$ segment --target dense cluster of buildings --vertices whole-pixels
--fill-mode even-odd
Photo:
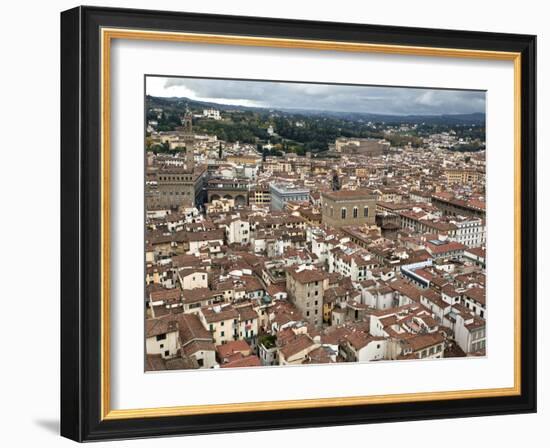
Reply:
[[[280,157],[261,157],[255,146],[230,143],[194,133],[190,113],[182,117],[182,126],[171,132],[156,132],[154,123],[148,123],[154,140],[169,144],[173,152],[146,155],[145,296],[146,370],[216,368],[442,358],[485,355],[487,307],[486,301],[485,153],[450,152],[440,135],[425,139],[424,148],[392,147],[384,141],[338,138],[326,157],[290,154]],[[217,111],[208,109],[202,115],[214,120],[223,119]]]

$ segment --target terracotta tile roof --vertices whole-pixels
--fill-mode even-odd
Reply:
[[[442,309],[446,308],[446,307],[450,306],[448,303],[443,300],[442,299],[440,293],[430,288],[429,288],[422,291],[421,295],[430,302]]]
[[[356,331],[351,331],[346,337],[346,339],[349,343],[355,350],[359,350],[365,347],[371,342],[375,340],[374,337],[362,332]]]
[[[183,237],[185,241],[193,242],[202,241],[207,241],[224,240],[224,233],[223,229],[221,230],[215,230],[199,232],[185,232],[185,235]]]
[[[166,366],[165,363],[160,354],[156,355],[147,354],[146,356],[145,365],[145,370],[148,371],[153,371],[166,370]]]
[[[486,257],[486,250],[480,247],[476,247],[474,248],[470,248],[464,251],[479,257],[484,258]]]
[[[173,289],[164,289],[155,291],[151,291],[149,295],[150,299],[155,302],[158,301],[165,301],[169,302],[178,301],[181,299],[181,291],[178,287]]]
[[[485,320],[476,315],[475,315],[472,322],[464,325],[466,328],[471,331],[482,328],[485,326]]]
[[[453,285],[449,284],[442,286],[442,292],[448,296],[451,297],[455,297],[460,296],[460,293],[456,291],[455,287]]]
[[[409,283],[403,280],[399,279],[388,283],[389,287],[403,295],[408,297],[413,300],[418,301],[420,300],[421,293],[420,289]]]
[[[200,302],[208,299],[214,296],[216,294],[208,288],[193,288],[195,289],[185,290],[182,293],[182,302],[185,304],[190,304]]]
[[[194,314],[179,313],[179,314],[174,315],[178,322],[180,339],[182,346],[194,340],[207,340],[211,341],[212,339],[210,332],[204,328],[198,316]]]
[[[486,293],[485,289],[477,287],[476,287],[468,289],[464,293],[464,295],[469,298],[474,300],[484,306],[485,306],[486,302]]]
[[[237,310],[239,317],[241,321],[257,319],[258,317],[258,313],[254,310],[252,306],[248,306],[244,307],[238,307]]]
[[[220,345],[216,346],[216,351],[221,359],[224,359],[233,354],[237,352],[244,352],[248,354],[251,352],[251,347],[246,341],[242,340],[235,341],[230,341],[225,344]]]
[[[150,319],[146,319],[145,324],[145,332],[147,338],[169,333],[170,332],[174,332],[178,330],[178,325],[174,318],[173,314],[169,314],[164,316]]]
[[[200,309],[205,318],[206,322],[211,323],[217,322],[234,319],[238,319],[239,315],[238,311],[232,306],[225,306],[227,307],[222,307],[219,311],[215,311],[213,307],[204,307]]]
[[[187,356],[191,356],[196,353],[200,351],[215,351],[215,346],[213,342],[206,341],[200,340],[194,340],[182,347],[182,352]]]
[[[456,251],[463,250],[468,247],[463,244],[451,241],[453,242],[449,242],[442,244],[438,245],[428,242],[426,244],[427,249],[433,254],[437,254],[446,253],[452,251]]]
[[[308,335],[304,334],[300,334],[293,339],[289,340],[285,345],[280,348],[280,353],[287,359],[300,352],[306,350],[314,345],[313,341]]]
[[[308,359],[303,364],[326,364],[336,362],[333,361],[331,356],[332,354],[327,347],[321,346],[309,352]]]
[[[252,367],[261,366],[261,362],[257,355],[250,355],[230,362],[225,364],[221,365],[221,368],[248,367]]]
[[[274,296],[277,294],[282,293],[286,293],[286,285],[281,283],[279,284],[272,284],[267,288],[267,292],[270,296]]]
[[[291,276],[297,281],[302,284],[309,283],[317,281],[322,281],[325,279],[329,278],[328,273],[324,271],[317,269],[305,269],[298,271],[293,268],[288,271]]]
[[[197,268],[183,268],[178,270],[178,272],[179,276],[183,278],[190,275],[195,274],[207,274],[207,272],[205,269]]]
[[[326,191],[322,192],[322,195],[333,200],[340,201],[359,199],[374,199],[374,196],[371,190],[363,189],[357,189],[355,190],[348,190],[330,191]]]
[[[435,345],[443,343],[445,339],[443,335],[438,332],[436,333],[432,333],[417,335],[413,337],[406,339],[406,344],[415,352],[431,347]]]

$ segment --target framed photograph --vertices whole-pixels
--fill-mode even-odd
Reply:
[[[61,13],[61,182],[62,225],[61,434],[82,441],[536,412],[536,201],[535,36],[87,7],[80,7]]]

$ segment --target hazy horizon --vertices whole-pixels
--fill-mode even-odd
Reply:
[[[325,112],[335,112],[389,115],[449,115],[485,113],[486,96],[484,91],[430,89],[413,87],[394,87],[320,84],[285,82],[173,77],[146,76],[146,94],[156,97],[171,98],[185,98],[190,100],[214,103],[229,106],[239,106],[291,110],[313,110]]]

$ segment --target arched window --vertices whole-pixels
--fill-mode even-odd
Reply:
[[[347,214],[347,210],[344,206],[341,210],[341,219],[346,219]]]
[[[368,217],[369,215],[369,207],[364,207],[364,217]]]
[[[357,218],[358,216],[358,209],[359,208],[355,207],[353,209],[353,218]]]

